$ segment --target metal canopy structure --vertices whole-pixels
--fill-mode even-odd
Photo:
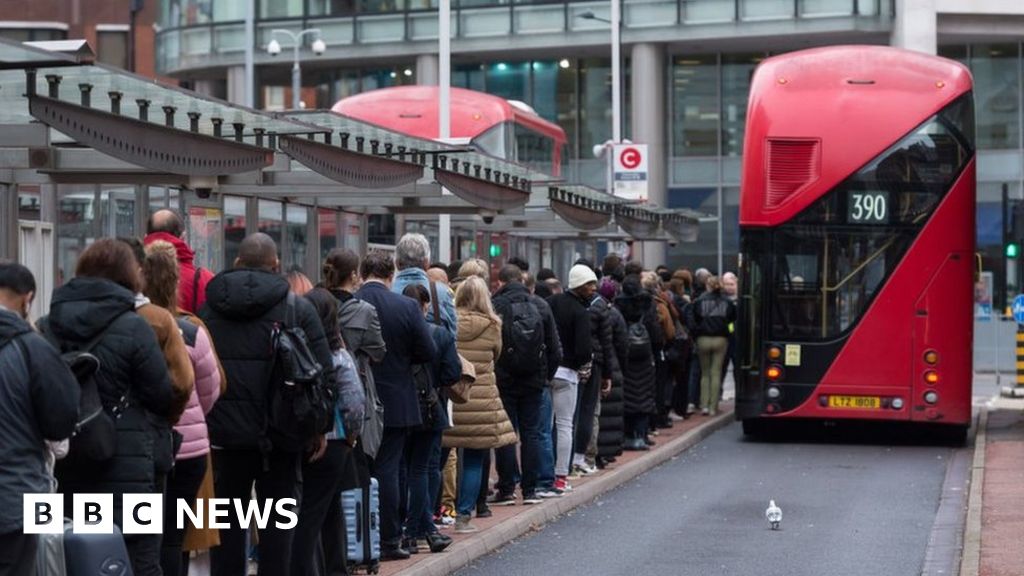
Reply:
[[[195,191],[198,200],[213,194],[271,199],[308,207],[326,208],[364,215],[385,213],[400,214],[425,225],[440,213],[452,214],[457,231],[473,230],[536,239],[695,240],[700,214],[636,204],[587,187],[563,184],[538,171],[464,147],[418,138],[328,111],[294,111],[272,114],[239,106],[91,62],[86,51],[54,52],[0,40],[0,194],[7,194],[0,206],[0,224],[17,223],[17,194],[6,191],[9,184],[114,184],[170,186]],[[0,255],[10,255],[17,240],[0,233]]]

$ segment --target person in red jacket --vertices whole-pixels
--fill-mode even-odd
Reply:
[[[197,315],[206,300],[206,286],[215,275],[209,270],[194,265],[195,253],[184,240],[184,223],[178,214],[172,210],[162,209],[153,213],[147,223],[147,235],[143,241],[146,246],[160,239],[170,243],[176,248],[180,272],[178,296],[178,309]]]

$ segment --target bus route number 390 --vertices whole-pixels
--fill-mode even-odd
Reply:
[[[873,224],[887,223],[888,218],[888,192],[882,191],[850,191],[848,198],[848,223]]]

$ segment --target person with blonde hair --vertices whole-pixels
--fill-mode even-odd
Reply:
[[[452,448],[463,448],[463,467],[458,489],[456,533],[469,533],[478,530],[468,522],[480,494],[481,483],[485,481],[483,462],[489,450],[517,443],[517,436],[503,406],[495,378],[495,364],[502,350],[501,320],[492,307],[487,286],[483,279],[471,275],[463,281],[456,292],[455,301],[458,323],[456,341],[458,352],[475,366],[476,378],[467,403],[454,405],[452,428],[445,431],[442,445]]]

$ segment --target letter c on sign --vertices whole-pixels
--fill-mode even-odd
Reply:
[[[642,158],[640,152],[635,148],[625,148],[620,155],[620,162],[624,168],[632,170],[639,166]]]

